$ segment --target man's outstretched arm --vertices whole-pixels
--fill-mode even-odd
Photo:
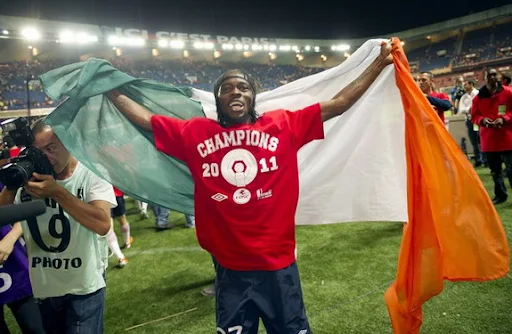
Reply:
[[[340,115],[347,111],[367,90],[386,66],[393,63],[393,59],[391,54],[392,46],[389,42],[383,42],[381,45],[381,52],[371,65],[356,79],[344,88],[330,100],[320,103],[322,120],[323,122]]]
[[[153,114],[146,108],[133,100],[124,94],[117,90],[113,90],[107,93],[107,97],[126,118],[141,129],[152,132],[156,148],[160,151],[168,155],[176,158],[180,160],[185,160],[185,144],[183,138],[184,127],[187,122],[176,118],[162,115]]]
[[[113,90],[107,93],[108,99],[114,104],[119,111],[133,123],[143,129],[147,131],[153,132],[151,121],[151,117],[153,114],[147,109],[131,99],[117,90]]]

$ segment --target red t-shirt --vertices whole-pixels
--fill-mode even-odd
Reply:
[[[124,196],[124,193],[120,190],[115,187],[113,187],[115,196],[117,197],[121,197]]]
[[[430,93],[429,96],[440,99],[449,101],[449,98],[447,94],[440,92],[436,92],[434,91]],[[445,120],[444,111],[438,109],[437,107],[433,106],[434,110],[436,110],[436,111],[443,122],[444,124]]]
[[[324,135],[319,103],[295,112],[280,110],[265,113],[253,124],[244,124],[223,128],[216,121],[205,118],[195,118],[185,121],[158,115],[152,116],[151,123],[157,149],[187,163],[195,183],[195,213],[197,238],[201,246],[213,255],[222,266],[229,269],[242,271],[255,270],[277,270],[287,267],[295,261],[295,216],[299,193],[297,152],[302,146],[316,139],[323,139]]]

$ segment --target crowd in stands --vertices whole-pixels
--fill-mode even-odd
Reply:
[[[177,60],[169,61],[150,60],[144,61],[133,61],[128,58],[118,58],[110,60],[114,67],[137,78],[145,78],[178,86],[190,86],[207,91],[211,91],[215,80],[227,69],[242,68],[255,77],[259,83],[261,91],[270,90],[291,81],[322,71],[322,68],[314,68],[290,65],[286,65],[239,63],[231,63],[215,64],[206,62]],[[27,95],[26,82],[30,75],[36,77],[50,70],[77,61],[69,60],[68,61],[36,62],[27,63],[23,62],[15,62],[0,64],[0,110],[27,109]],[[42,108],[55,106],[59,101],[53,101],[46,96],[38,80],[28,80],[29,84],[31,108]]]
[[[467,34],[464,39],[461,52],[459,56],[456,60],[456,65],[458,66],[478,63],[479,62],[491,60],[499,58],[512,57],[512,40],[511,36],[512,26],[512,22],[485,29],[473,31]]]
[[[56,103],[46,96],[42,89],[40,82],[37,80],[32,80],[32,76],[36,76],[63,65],[66,63],[59,61],[51,61],[39,62],[35,61],[30,63],[24,62],[13,62],[0,64],[0,110],[4,110],[27,109],[27,80],[30,93],[31,108],[41,108],[53,106]]]
[[[258,64],[250,63],[224,63],[220,64],[202,61],[180,60],[165,61],[155,59],[143,61],[134,61],[129,58],[120,57],[110,60],[115,67],[133,76],[140,78],[146,78],[179,86],[190,86],[207,91],[211,91],[215,79],[225,70],[233,68],[243,68],[257,79],[261,86],[262,91],[274,89],[279,86],[305,76],[320,72],[324,68],[315,68],[292,65]],[[472,65],[499,58],[512,58],[512,22],[468,32],[407,52],[412,74],[451,66],[453,70],[461,66]],[[26,82],[29,76],[37,76],[50,70],[79,60],[67,59],[40,62],[36,60],[30,63],[22,62],[15,62],[0,64],[0,110],[27,109],[27,97]],[[40,84],[37,80],[29,80],[30,100],[30,108],[42,108],[55,106],[59,101],[53,101],[45,95]],[[448,74],[434,78],[436,88],[453,87],[455,78],[461,74]],[[469,73],[478,82],[482,79],[483,68]]]
[[[461,33],[457,36],[453,37],[437,42],[432,42],[428,45],[408,52],[408,58],[410,62],[414,62],[417,67],[422,71],[429,71],[450,66],[455,67],[468,66],[502,58],[512,57],[512,22]]]
[[[455,46],[457,39],[455,38],[450,38],[437,43],[432,43],[425,47],[420,48],[407,52],[407,57],[410,62],[415,62],[421,71],[430,71],[437,68],[443,68],[448,66],[455,55]]]

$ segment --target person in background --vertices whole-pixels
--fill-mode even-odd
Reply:
[[[173,228],[173,226],[168,220],[170,214],[170,210],[164,207],[159,206],[159,205],[154,204],[151,206],[155,216],[156,230],[158,231],[162,231],[167,230]]]
[[[480,151],[480,136],[479,132],[478,125],[474,125],[471,121],[471,110],[473,98],[478,94],[478,90],[475,88],[475,84],[474,80],[470,79],[464,82],[465,94],[461,98],[459,104],[459,113],[465,116],[465,122],[467,127],[468,135],[470,141],[473,148],[474,156],[474,167],[476,168],[481,166],[484,162],[482,155]]]
[[[124,193],[117,188],[113,187],[116,198],[117,206],[111,210],[112,222],[111,228],[107,234],[106,238],[108,246],[117,259],[117,267],[122,268],[128,264],[128,260],[120,249],[125,248],[130,248],[133,241],[133,239],[130,235],[130,227],[125,214],[125,208]],[[124,244],[120,248],[118,241],[117,236],[114,229],[113,223],[114,219],[118,219],[120,225],[124,240]]]
[[[453,104],[454,110],[454,114],[457,114],[459,111],[459,103],[461,98],[465,93],[464,84],[465,80],[462,76],[458,76],[456,80],[456,83],[452,90],[450,94],[451,100]]]
[[[503,85],[498,80],[496,69],[489,69],[484,73],[486,84],[480,88],[479,92],[473,100],[471,111],[471,117],[472,123],[479,126],[481,139],[481,150],[486,153],[487,160],[494,183],[494,190],[495,196],[493,200],[493,204],[499,204],[505,202],[508,196],[503,177],[503,170],[502,165],[505,164],[505,172],[511,186],[512,186],[512,89]]]
[[[445,122],[445,117],[444,112],[448,110],[452,107],[449,98],[445,93],[439,92],[434,91],[433,86],[433,74],[430,72],[422,72],[417,78],[418,85],[421,90],[435,110],[444,124]]]
[[[499,75],[498,81],[499,80],[501,82],[502,86],[510,86],[511,78],[511,77],[510,73],[506,72],[501,72]]]
[[[141,216],[144,219],[148,219],[149,217],[147,209],[148,207],[148,203],[137,200],[136,202]]]
[[[195,216],[193,215],[185,215],[186,223],[186,227],[189,228],[195,228]]]
[[[130,233],[130,224],[127,219],[126,214],[125,202],[124,197],[124,193],[120,190],[114,187],[114,192],[116,199],[118,205],[112,209],[112,218],[117,219],[120,224],[121,230],[123,237],[123,244],[121,247],[122,249],[126,248],[130,248],[133,242],[133,238]]]
[[[13,225],[0,226],[0,333],[5,334],[9,334],[10,332],[5,320],[4,313],[4,306],[8,306],[13,314],[22,333],[27,334],[45,334],[38,304],[33,296],[29,273],[29,265],[26,250],[21,241],[22,228],[20,222]],[[0,183],[0,190],[3,188]]]

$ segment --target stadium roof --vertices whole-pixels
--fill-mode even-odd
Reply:
[[[57,41],[59,33],[65,30],[88,33],[106,41],[110,35],[114,34],[120,37],[130,37],[137,36],[154,42],[156,47],[158,39],[175,37],[192,42],[201,41],[205,42],[222,43],[236,42],[252,44],[253,43],[274,43],[278,45],[316,45],[324,47],[339,44],[361,45],[364,41],[374,38],[397,36],[403,39],[411,39],[418,38],[444,31],[457,29],[481,23],[503,19],[512,18],[512,4],[492,9],[413,29],[377,36],[369,36],[364,38],[339,40],[325,39],[298,39],[274,38],[270,36],[262,36],[255,38],[236,36],[219,36],[199,34],[192,32],[173,32],[162,29],[158,31],[152,31],[122,27],[114,27],[58,21],[42,20],[30,18],[0,15],[0,30],[13,31],[11,35],[4,37],[17,38],[23,38],[21,32],[27,27],[33,27],[39,29],[43,39]]]
[[[340,40],[286,39],[269,36],[252,37],[197,34],[193,32],[179,32],[163,30],[138,29],[127,27],[104,26],[0,15],[0,38],[17,43],[2,43],[18,49],[24,45],[24,50],[29,46],[35,48],[39,54],[45,53],[49,58],[71,54],[80,56],[90,54],[101,56],[107,49],[112,57],[114,51],[135,54],[136,50],[149,49],[154,53],[171,55],[172,51],[180,58],[186,51],[193,59],[206,55],[216,58],[221,57],[221,61],[239,61],[245,57],[257,62],[267,61],[274,53],[279,55],[279,61],[290,64],[301,57],[317,59],[312,62],[303,61],[304,65],[321,65],[320,56],[325,53],[324,66],[329,66],[339,64],[364,42],[369,39],[397,36],[407,43],[406,49],[413,49],[427,43],[451,37],[461,29],[470,30],[489,24],[496,24],[512,20],[512,4],[497,8],[410,30],[398,32],[384,36],[371,36],[367,38]],[[13,58],[4,50],[0,50],[0,60]],[[328,57],[330,65],[325,63]],[[316,53],[316,57],[308,57]],[[151,56],[148,51],[145,56]]]

